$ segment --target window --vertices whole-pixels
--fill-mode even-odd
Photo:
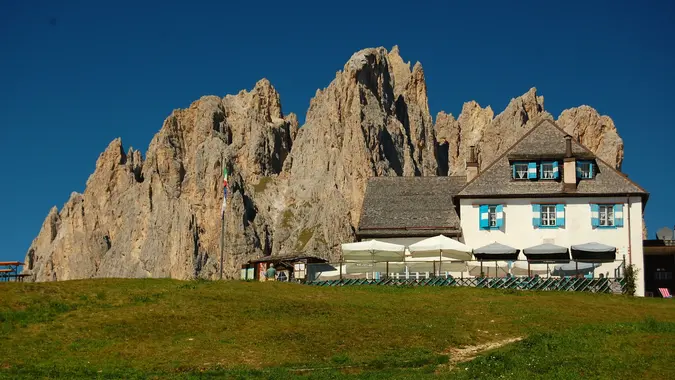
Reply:
[[[528,177],[528,164],[526,163],[514,163],[513,166],[513,178],[522,180],[523,179],[527,179]]]
[[[614,214],[614,205],[599,205],[599,226],[603,226],[610,227],[615,225]]]
[[[546,227],[547,228],[565,228],[565,204],[549,204],[545,205],[534,203],[532,206],[532,224],[534,228]]]
[[[503,226],[504,216],[503,209],[503,205],[480,205],[479,228],[488,230],[495,229],[495,230],[499,229]]]
[[[623,204],[595,204],[591,203],[591,221],[592,227],[613,228],[619,228],[624,226],[623,218]]]
[[[540,173],[541,171],[541,179],[554,179],[554,167],[553,162],[545,162],[541,164],[541,168]]]
[[[592,179],[593,177],[593,167],[592,162],[588,161],[580,161],[578,162],[577,163],[577,177],[581,179]]]
[[[541,226],[556,226],[556,205],[541,205]]]
[[[496,205],[492,206],[492,205],[488,207],[488,227],[493,228],[497,227],[497,207]]]

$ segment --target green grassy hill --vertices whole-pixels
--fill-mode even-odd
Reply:
[[[420,288],[358,287],[323,288],[281,283],[225,282],[189,282],[170,280],[115,280],[109,279],[36,284],[0,283],[0,378],[284,378],[300,376],[319,379],[348,377],[367,378],[507,378],[511,379],[548,378],[569,378],[656,379],[675,378],[675,300],[631,298],[613,295],[458,288]],[[510,338],[524,339],[487,352],[477,347],[472,361],[458,363],[461,348],[503,341]]]

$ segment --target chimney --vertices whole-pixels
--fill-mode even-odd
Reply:
[[[466,170],[467,182],[471,181],[478,176],[479,172],[478,162],[476,156],[475,150],[475,146],[470,146],[470,153],[469,158],[466,163]]]
[[[572,137],[569,135],[565,135],[565,153],[563,169],[563,187],[564,191],[572,192],[576,191],[577,184],[576,171],[576,160],[572,153]]]

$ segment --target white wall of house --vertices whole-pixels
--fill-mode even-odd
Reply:
[[[566,198],[555,198],[503,199],[460,199],[460,220],[465,244],[477,248],[490,243],[497,242],[521,249],[545,243],[549,243],[570,247],[571,245],[595,242],[617,247],[617,260],[622,259],[625,254],[627,264],[631,260],[638,270],[636,295],[644,296],[644,266],[642,242],[642,205],[640,197],[630,197],[630,212],[628,207],[629,197],[620,197]],[[532,222],[532,203],[565,204],[565,226],[560,228],[535,228]],[[591,203],[624,204],[624,226],[615,228],[593,228],[591,222]],[[480,204],[503,204],[503,227],[498,230],[485,230],[480,228],[480,216],[479,208]],[[619,262],[604,264],[595,271],[596,275],[608,272],[611,278]]]

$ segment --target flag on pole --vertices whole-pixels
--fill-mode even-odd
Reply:
[[[224,215],[227,201],[228,184],[227,179],[228,181],[228,172],[226,168],[224,168],[224,172],[223,173],[224,177],[223,182],[223,189],[224,193],[222,206],[221,209],[221,217],[225,216]]]

